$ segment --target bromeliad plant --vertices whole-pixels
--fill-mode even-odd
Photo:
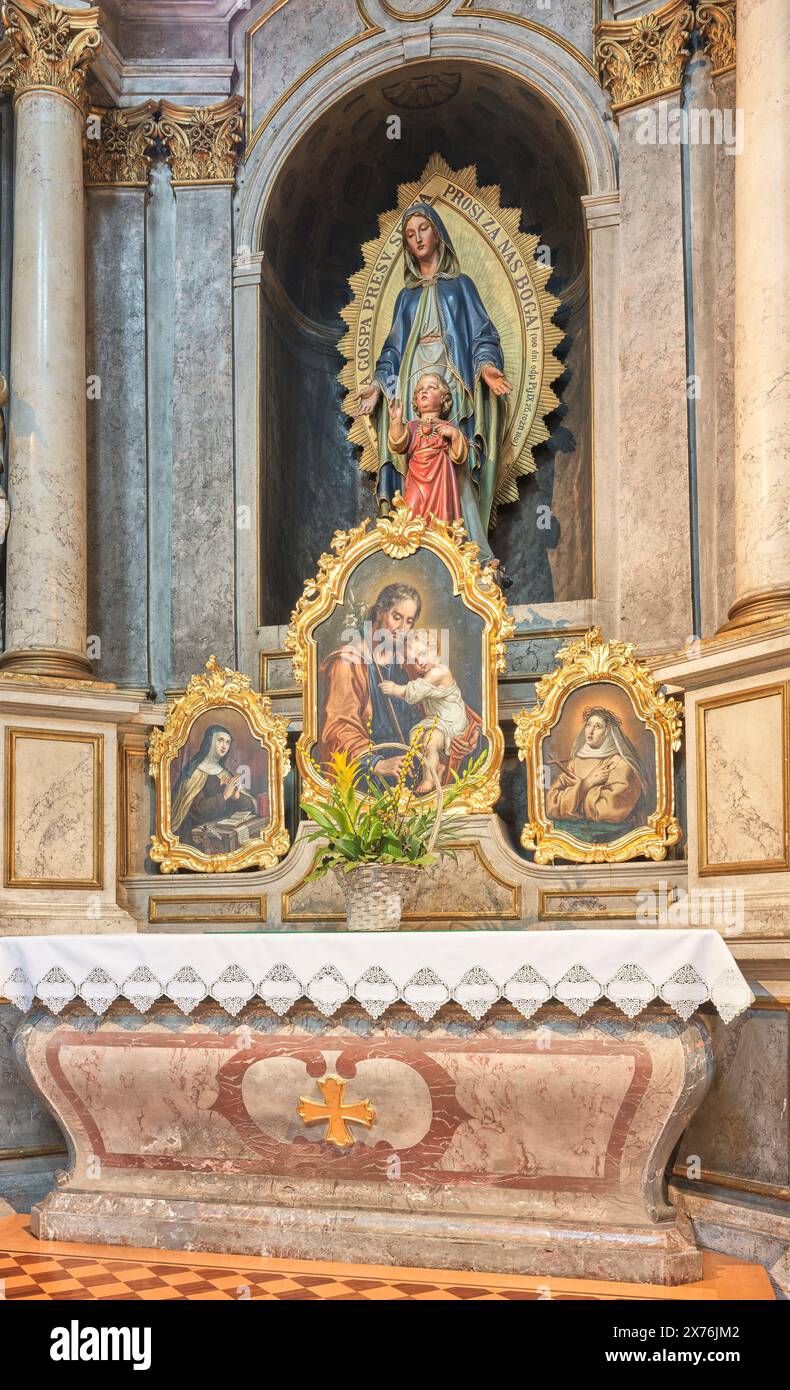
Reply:
[[[335,868],[347,873],[364,865],[379,864],[407,867],[429,866],[445,855],[457,858],[448,844],[454,829],[454,817],[445,813],[475,778],[486,756],[485,751],[461,774],[453,774],[453,782],[444,789],[441,807],[438,796],[430,802],[417,798],[411,787],[414,762],[422,754],[419,739],[410,744],[395,785],[388,785],[367,768],[365,758],[350,759],[345,752],[334,753],[322,773],[331,783],[330,795],[319,803],[304,801],[302,807],[316,828],[307,834],[310,840],[326,839],[329,843],[319,855],[309,878],[319,879]],[[436,820],[441,815],[437,832]]]

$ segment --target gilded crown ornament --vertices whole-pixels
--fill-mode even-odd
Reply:
[[[689,5],[678,0],[670,1],[655,11],[632,20],[600,22],[595,29],[596,40],[595,57],[599,68],[601,83],[609,93],[614,111],[619,111],[639,102],[678,90],[689,53],[687,41],[693,26],[693,13]]]
[[[87,101],[85,86],[89,66],[101,49],[102,39],[99,29],[101,18],[99,8],[74,9],[35,0],[10,0],[2,5],[2,20],[11,49],[3,71],[3,89],[14,93],[15,100],[28,91],[40,88],[55,90],[66,96],[84,112]]]
[[[151,100],[133,108],[92,109],[87,122],[84,143],[86,183],[91,186],[114,186],[147,187],[153,147],[156,137],[155,105]]]
[[[174,185],[234,184],[237,161],[243,138],[242,98],[232,97],[216,106],[203,108],[180,106],[163,100],[156,130],[166,147]]]
[[[703,49],[710,61],[714,76],[735,66],[736,57],[736,0],[722,0],[722,3],[700,4],[696,11],[696,26],[702,37]]]

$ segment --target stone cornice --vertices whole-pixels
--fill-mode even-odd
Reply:
[[[178,106],[166,100],[161,103],[157,132],[164,143],[172,170],[173,186],[198,186],[206,184],[234,184],[237,161],[243,137],[242,99],[238,96],[211,107]]]
[[[602,84],[609,94],[613,110],[617,112],[634,105],[679,90],[688,53],[687,40],[694,23],[693,12],[685,0],[669,0],[661,8],[632,20],[600,22],[595,28],[595,58],[598,65]]]
[[[149,101],[133,108],[92,108],[86,126],[84,141],[85,167],[85,183],[92,187],[147,187],[151,160],[151,151],[157,136],[154,101]]]
[[[9,0],[1,6],[2,21],[10,48],[8,60],[3,69],[3,89],[12,92],[16,100],[25,93],[37,89],[59,91],[84,112],[87,104],[85,88],[88,68],[100,51],[102,40],[99,28],[101,18],[99,8],[73,9],[37,0]]]
[[[736,60],[736,0],[719,0],[719,3],[706,3],[699,5],[696,11],[696,27],[701,35],[703,50],[710,61],[714,76],[733,68]]]

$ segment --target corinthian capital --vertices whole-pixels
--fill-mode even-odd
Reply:
[[[175,185],[233,184],[239,150],[243,137],[242,98],[233,97],[215,106],[204,108],[178,106],[163,99],[157,130],[165,144],[172,171],[172,180]]]
[[[699,5],[696,12],[696,26],[702,37],[703,50],[709,59],[714,74],[721,72],[734,66],[736,59],[736,0],[720,0],[720,3],[707,3]]]
[[[154,102],[150,100],[134,108],[92,109],[87,120],[84,138],[85,168],[85,181],[90,186],[110,186],[147,187],[151,160],[151,149],[157,134]]]
[[[100,15],[98,8],[74,9],[36,0],[10,0],[2,5],[2,20],[10,47],[2,84],[17,97],[28,91],[39,88],[58,90],[83,110],[86,102],[85,85],[89,65],[101,49],[102,39],[99,31]]]
[[[595,51],[602,84],[609,94],[615,111],[654,97],[678,90],[689,51],[686,42],[693,26],[693,12],[685,0],[670,0],[660,8],[633,20],[600,22],[594,31],[597,39]]]

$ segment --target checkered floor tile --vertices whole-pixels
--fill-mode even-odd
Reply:
[[[407,1280],[400,1277],[405,1271],[394,1270],[391,1282],[378,1278],[311,1274],[214,1269],[201,1266],[127,1262],[120,1260],[3,1252],[0,1256],[0,1280],[4,1286],[6,1300],[181,1300],[364,1300],[409,1300],[490,1301],[539,1300],[540,1292],[528,1289],[466,1285],[459,1274],[457,1283],[436,1283]],[[563,1299],[574,1295],[560,1294]]]
[[[191,1254],[144,1249],[38,1241],[32,1233],[28,1216],[13,1215],[0,1219],[0,1299],[35,1301],[172,1301],[176,1300],[219,1301],[258,1300],[281,1301],[543,1301],[675,1299],[774,1299],[765,1269],[725,1255],[703,1253],[704,1278],[698,1283],[671,1288],[515,1275],[473,1273],[201,1253]]]

